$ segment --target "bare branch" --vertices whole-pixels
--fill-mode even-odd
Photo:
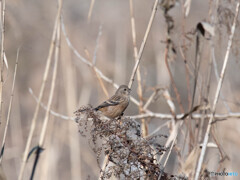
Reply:
[[[75,118],[74,117],[70,117],[65,115],[63,115],[52,110],[50,110],[50,112],[53,116],[66,120],[70,120],[74,121]],[[29,92],[33,97],[36,102],[39,103],[39,101],[35,94],[33,92],[31,88],[29,88]],[[43,109],[47,110],[47,106],[45,105],[41,102],[40,104],[42,108],[45,108]]]

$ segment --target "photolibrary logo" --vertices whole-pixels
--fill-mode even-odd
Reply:
[[[213,177],[216,176],[238,176],[238,172],[215,172],[211,171],[210,173],[209,171],[209,176]]]

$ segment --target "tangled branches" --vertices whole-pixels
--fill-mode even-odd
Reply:
[[[75,113],[76,117],[76,121],[79,126],[79,132],[84,136],[90,135],[90,139],[89,143],[93,150],[97,156],[97,161],[99,165],[101,155],[103,155],[108,158],[106,169],[101,168],[102,174],[101,179],[107,179],[114,176],[120,179],[158,179],[161,173],[162,176],[161,179],[170,179],[171,177],[167,174],[162,171],[158,162],[157,164],[157,158],[167,149],[155,141],[162,137],[167,137],[164,135],[157,135],[148,139],[141,138],[140,124],[131,119],[126,117],[122,117],[117,119],[108,119],[104,117],[99,113],[93,110],[91,106],[86,107],[82,107],[77,111]]]

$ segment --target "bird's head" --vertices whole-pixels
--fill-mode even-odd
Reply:
[[[121,85],[117,90],[115,94],[118,95],[123,95],[128,96],[130,94],[131,90],[132,89],[127,88],[129,87],[125,85]]]

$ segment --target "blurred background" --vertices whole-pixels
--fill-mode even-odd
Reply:
[[[10,68],[4,72],[5,83],[3,89],[3,103],[0,130],[0,136],[2,140],[11,93],[15,60],[18,48],[20,48],[18,69],[12,109],[2,165],[4,173],[9,180],[17,179],[33,116],[37,103],[29,92],[29,88],[32,88],[34,94],[38,96],[42,81],[52,35],[57,9],[57,1],[37,0],[10,0],[6,2],[5,27],[5,51]],[[128,83],[135,63],[132,39],[131,19],[129,1],[111,0],[113,1],[101,0],[95,1],[90,15],[91,0],[68,0],[63,2],[62,12],[65,29],[71,43],[81,55],[90,61],[96,57],[96,67],[105,75],[119,85]],[[62,179],[97,179],[100,171],[95,155],[88,144],[88,138],[83,137],[79,134],[77,124],[71,120],[67,120],[51,115],[48,125],[44,145],[34,179]],[[192,0],[188,16],[184,17],[184,1],[171,1],[174,5],[168,13],[172,18],[174,26],[170,35],[175,49],[169,56],[169,65],[186,113],[189,107],[188,97],[189,93],[187,86],[189,84],[191,94],[193,90],[193,83],[194,61],[196,49],[196,25],[200,22],[211,22],[212,14],[215,10],[213,1],[202,1]],[[51,110],[70,117],[74,116],[73,112],[83,105],[90,104],[95,106],[107,98],[101,86],[93,69],[81,61],[68,46],[65,36],[61,33],[60,57],[55,90]],[[176,108],[176,113],[181,113],[173,89],[165,61],[166,40],[168,36],[163,8],[159,3],[157,12],[143,54],[140,65],[141,82],[143,93],[143,103],[145,103],[156,87],[165,88],[169,91]],[[216,69],[220,72],[225,54],[229,35],[235,11],[235,1],[229,0],[220,0],[217,9],[214,41],[207,37],[201,40],[202,45],[201,59],[195,106],[202,102],[201,89],[206,89],[207,75],[211,53],[211,41],[215,47]],[[204,163],[204,167],[211,171],[221,171],[225,168],[226,172],[240,172],[240,159],[239,155],[240,145],[240,123],[238,118],[228,118],[224,121],[218,122],[215,129],[216,137],[230,160],[224,160],[219,169],[220,154],[218,148],[208,148]],[[239,112],[240,89],[239,73],[240,65],[239,60],[240,34],[238,21],[226,73],[221,91],[222,95],[218,102],[216,114],[226,114],[230,112]],[[154,1],[138,0],[132,0],[136,27],[136,45],[139,50],[152,10]],[[177,156],[177,151],[172,152],[165,171],[171,174],[183,174],[183,170],[179,164],[180,160]],[[165,99],[161,96],[149,106],[150,111],[171,114]],[[40,133],[44,121],[45,110],[40,108],[31,148],[38,144]],[[215,95],[217,80],[212,67],[210,90],[208,98],[211,107]],[[166,121],[165,119],[152,118],[148,119],[148,130],[151,132]],[[53,66],[52,65],[42,102],[46,105],[48,101]],[[125,114],[129,116],[139,114],[139,107],[131,102]],[[29,179],[34,159],[33,155],[28,161],[24,174],[24,179]],[[110,84],[103,81],[110,96],[115,92],[115,88]],[[133,83],[132,96],[139,100],[137,92],[137,79]],[[187,148],[183,150],[182,161],[186,159],[191,150]],[[184,60],[188,63],[189,71],[189,83],[186,79],[186,68]],[[180,133],[183,138],[187,129],[184,125]],[[162,134],[169,134],[169,127],[162,129]],[[178,144],[181,152],[182,137],[180,138]],[[209,142],[215,142],[211,137]],[[199,143],[202,143],[201,137]]]

